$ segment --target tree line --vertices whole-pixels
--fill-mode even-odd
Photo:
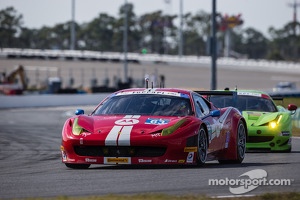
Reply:
[[[175,22],[180,19],[178,15],[171,15],[165,14],[160,10],[138,16],[134,13],[134,5],[129,3],[126,5],[122,5],[119,9],[118,17],[114,17],[102,12],[90,22],[79,24],[75,22],[76,37],[75,50],[83,50],[121,52],[123,51],[123,38],[125,13],[127,13],[128,29],[128,52],[151,53],[177,55],[180,43],[179,36],[179,28]],[[300,48],[300,23],[291,21],[278,30],[271,26],[268,30],[269,36],[268,38],[262,33],[255,29],[250,27],[246,28],[238,27],[230,29],[231,35],[231,50],[239,55],[252,59],[287,60],[294,61],[299,61]],[[7,48],[57,49],[62,50],[70,49],[70,29],[72,21],[57,24],[52,27],[44,26],[39,29],[30,29],[23,26],[23,16],[16,11],[13,7],[8,7],[0,11],[0,48]],[[211,26],[211,14],[201,10],[194,14],[190,13],[185,13],[182,17],[182,39],[183,55],[209,55],[209,42]],[[222,56],[222,49],[224,48],[225,32],[219,28],[217,36],[219,55]],[[216,15],[217,24],[221,24],[222,18],[221,14]]]

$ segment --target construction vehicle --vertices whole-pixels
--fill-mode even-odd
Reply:
[[[9,95],[18,95],[23,94],[23,91],[27,89],[27,85],[24,67],[21,65],[20,65],[12,71],[8,74],[7,74],[4,72],[1,74],[2,76],[0,80],[0,94]],[[19,81],[17,80],[20,80],[20,84]],[[19,75],[19,79],[18,78]]]

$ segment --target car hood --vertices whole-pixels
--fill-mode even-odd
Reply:
[[[276,119],[279,114],[278,112],[273,113],[265,112],[247,111],[243,111],[242,114],[246,121],[252,125],[255,126],[260,126],[272,121]]]
[[[91,133],[107,133],[111,131],[114,127],[119,126],[128,127],[132,127],[132,131],[142,134],[150,134],[155,133],[161,130],[174,125],[181,120],[184,120],[185,123],[192,120],[191,117],[178,117],[156,116],[151,116],[129,115],[125,115],[103,116],[95,116],[80,115],[78,118],[78,125],[86,130]]]

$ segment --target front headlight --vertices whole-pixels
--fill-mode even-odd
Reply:
[[[72,128],[72,133],[75,135],[79,135],[83,132],[83,128],[82,127],[78,125],[78,118],[74,119],[74,122]]]
[[[282,118],[282,115],[279,115],[274,121],[270,122],[269,123],[269,127],[273,129],[277,127],[277,126],[280,122]]]
[[[274,128],[278,125],[277,124],[275,121],[273,121],[269,123],[269,127],[273,129]]]
[[[179,128],[186,120],[183,119],[179,121],[175,124],[174,125],[167,128],[163,129],[161,134],[162,136],[166,136],[171,134]]]

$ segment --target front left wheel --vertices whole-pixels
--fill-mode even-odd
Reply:
[[[197,155],[197,165],[200,166],[204,165],[206,161],[207,157],[208,143],[207,135],[206,130],[202,127],[201,127],[198,133],[198,139],[197,143],[198,148]]]

